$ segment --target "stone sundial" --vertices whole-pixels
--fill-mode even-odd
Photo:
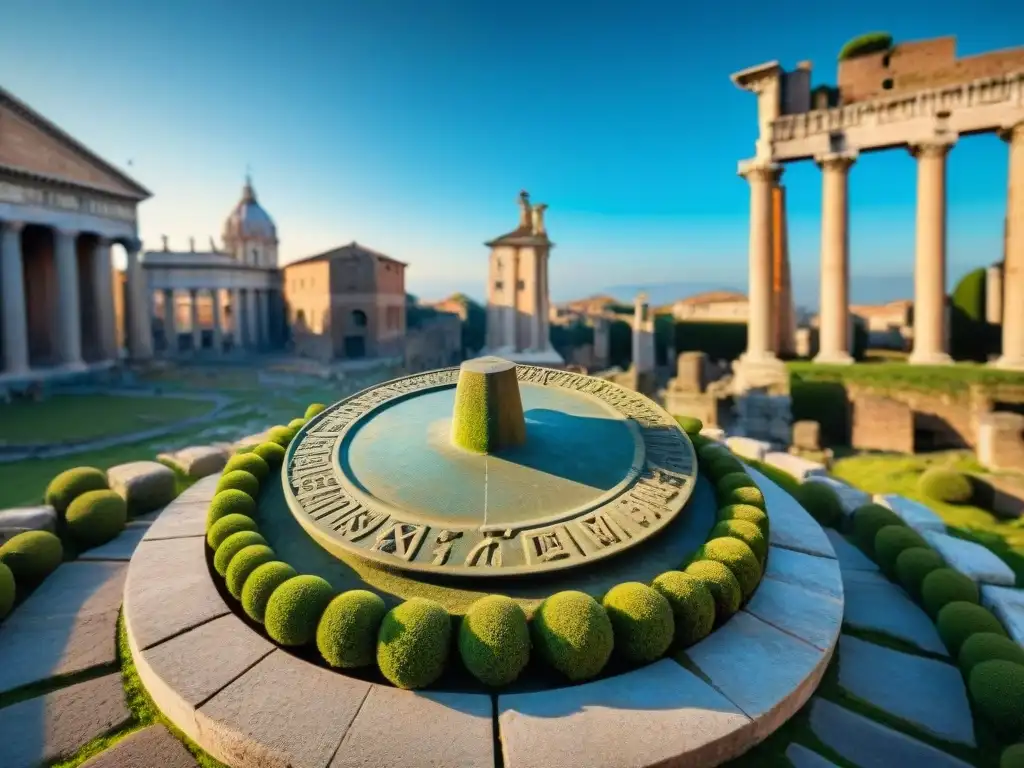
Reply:
[[[293,515],[321,546],[337,555],[353,553],[395,569],[474,577],[521,575],[577,567],[623,551],[654,535],[680,513],[693,491],[696,462],[693,446],[672,418],[650,400],[605,380],[552,369],[517,364],[487,356],[450,368],[401,378],[367,389],[331,406],[305,425],[290,445],[283,470],[286,497]]]

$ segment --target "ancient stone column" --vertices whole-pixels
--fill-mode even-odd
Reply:
[[[245,314],[247,329],[248,344],[251,349],[259,349],[262,345],[262,341],[259,334],[258,307],[257,291],[250,288],[245,291]]]
[[[105,360],[115,360],[119,359],[113,289],[113,274],[110,249],[110,240],[100,237],[97,241],[93,256],[93,278],[94,300],[99,347],[101,358]]]
[[[24,271],[22,258],[21,235],[24,226],[22,222],[6,221],[1,223],[2,239],[0,243],[0,314],[0,328],[3,334],[3,373],[15,375],[27,373],[29,369],[29,353],[27,317],[24,284]]]
[[[233,347],[236,350],[242,350],[246,345],[243,322],[244,310],[242,294],[241,289],[235,288],[231,290],[232,329]]]
[[[215,288],[210,291],[212,303],[212,345],[213,351],[217,354],[223,354],[223,335],[221,313],[221,297],[220,290]]]
[[[175,356],[179,350],[179,341],[177,323],[177,316],[175,294],[174,289],[164,289],[163,293],[164,313],[165,343],[166,347],[165,351],[168,356]]]
[[[75,368],[83,366],[81,347],[81,323],[78,266],[76,248],[77,231],[55,229],[55,256],[57,279],[57,324],[56,335],[59,360],[65,366]]]
[[[261,342],[264,347],[270,347],[270,292],[267,290],[261,290],[258,294],[257,299],[259,330]]]
[[[190,325],[192,340],[192,349],[193,353],[201,351],[202,345],[202,336],[199,317],[198,289],[190,289],[189,293],[190,297]]]
[[[776,360],[772,347],[772,244],[772,189],[781,176],[782,168],[777,164],[749,161],[740,165],[739,174],[747,180],[750,186],[751,206],[750,213],[748,319],[748,345],[743,357],[745,361],[770,363]]]
[[[832,153],[816,159],[823,176],[819,352],[814,362],[832,364],[849,364],[853,362],[850,350],[849,284],[848,171],[856,159],[855,153]]]
[[[948,139],[913,145],[910,150],[917,160],[917,200],[915,256],[914,334],[913,349],[907,361],[912,364],[929,365],[949,364],[951,360],[947,352],[945,326],[946,284],[946,158],[953,143]]]
[[[1002,332],[1002,355],[996,362],[997,367],[1013,370],[1024,370],[1024,122],[1020,122],[1004,133],[1004,137],[1010,144],[1009,180],[1006,247],[1003,277]]]
[[[127,306],[125,315],[128,332],[129,355],[133,360],[142,361],[151,359],[153,355],[150,303],[146,278],[139,256],[140,245],[136,240],[124,243],[127,265],[126,269],[127,285]]]
[[[986,322],[991,325],[1000,325],[1002,321],[1003,287],[1003,269],[998,265],[991,265],[986,270],[985,291]]]

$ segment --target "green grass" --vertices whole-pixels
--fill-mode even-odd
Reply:
[[[58,395],[39,402],[20,400],[0,406],[0,441],[12,444],[34,444],[108,437],[153,428],[209,413],[214,408],[211,402],[169,397],[124,397],[97,394],[93,395]]]
[[[993,369],[984,364],[963,362],[947,366],[913,366],[900,362],[864,362],[847,366],[837,365],[825,365],[804,361],[795,361],[786,363],[792,378],[804,382],[848,383],[869,386],[878,389],[912,389],[921,391],[954,393],[966,391],[971,384],[996,385],[1007,384],[1024,386],[1024,374]]]
[[[998,518],[989,511],[976,506],[947,504],[921,495],[917,489],[917,479],[929,467],[937,466],[972,473],[984,471],[969,452],[951,451],[917,455],[887,454],[865,454],[836,460],[831,471],[832,475],[858,488],[871,493],[896,493],[925,504],[943,519],[954,535],[983,544],[1008,564],[1015,572],[1018,586],[1024,586],[1024,528]]]

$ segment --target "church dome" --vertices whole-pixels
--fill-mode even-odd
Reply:
[[[224,227],[223,238],[226,243],[242,240],[258,239],[276,241],[276,228],[272,220],[265,210],[259,205],[250,178],[247,176],[241,199],[226,220]]]

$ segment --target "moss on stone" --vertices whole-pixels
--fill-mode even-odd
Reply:
[[[715,599],[705,583],[692,575],[678,571],[671,571],[658,575],[651,585],[667,599],[672,611],[675,625],[674,638],[677,645],[687,647],[706,637],[712,630],[715,618]]]
[[[515,364],[496,358],[482,358],[462,364],[456,389],[451,432],[452,442],[463,449],[478,453],[492,453],[504,447],[520,445],[526,440],[525,423]]]
[[[260,565],[274,561],[276,555],[269,546],[258,544],[253,544],[242,549],[231,558],[225,574],[225,583],[230,594],[236,599],[240,600],[245,583],[251,573]]]
[[[267,602],[264,617],[264,626],[271,639],[284,646],[302,646],[314,640],[321,617],[334,596],[334,589],[324,578],[311,575],[299,575],[286,580],[273,590]]]
[[[896,578],[896,563],[899,555],[907,549],[928,547],[927,542],[916,531],[905,525],[883,526],[876,534],[873,547],[876,562],[884,573],[891,578]]]
[[[256,504],[253,498],[243,491],[235,489],[227,489],[216,493],[211,501],[206,520],[206,527],[208,531],[216,522],[230,514],[239,514],[253,519],[256,512]]]
[[[926,576],[933,571],[945,567],[945,563],[941,556],[931,548],[921,547],[911,547],[900,552],[896,560],[895,571],[897,580],[910,595],[917,600],[921,600],[921,586]]]
[[[526,615],[520,606],[511,598],[500,595],[489,595],[473,603],[466,613],[459,628],[458,645],[460,656],[467,670],[478,680],[486,685],[497,688],[509,684],[517,679],[529,661],[531,643],[529,626]]]
[[[890,525],[904,525],[903,521],[890,509],[874,503],[869,503],[856,508],[852,515],[853,538],[856,544],[870,557],[874,560],[874,540],[879,530]]]
[[[744,471],[728,473],[718,479],[716,483],[716,492],[720,502],[726,493],[739,488],[757,488],[756,484],[751,476]]]
[[[2,621],[10,612],[14,605],[16,594],[16,584],[13,572],[8,566],[0,562],[0,621]]]
[[[407,689],[422,688],[436,681],[442,674],[447,663],[451,642],[451,620],[447,611],[437,602],[424,598],[414,597],[400,604],[386,614],[381,624],[377,639],[376,658],[382,674],[396,687]]]
[[[1007,747],[1002,753],[1000,759],[999,768],[1024,768],[1024,743],[1018,743]]]
[[[769,520],[768,516],[764,510],[752,505],[746,504],[730,504],[720,508],[717,513],[718,522],[730,520],[745,520],[753,523],[757,525],[765,536],[768,536],[769,524]]]
[[[287,426],[281,425],[277,425],[268,430],[267,435],[268,441],[276,443],[285,448],[289,445],[291,441],[295,436],[295,430]]]
[[[813,518],[822,526],[834,528],[839,528],[843,515],[843,509],[839,497],[832,488],[822,483],[812,482],[806,482],[798,485],[794,492],[796,499]]]
[[[124,530],[127,520],[127,506],[125,500],[113,490],[97,490],[83,493],[74,499],[68,507],[65,514],[68,531],[74,539],[84,546],[93,547],[103,544],[111,540]]]
[[[980,633],[990,633],[1006,636],[1005,630],[995,616],[982,606],[968,602],[953,602],[946,605],[939,611],[936,621],[936,629],[952,657],[956,657],[965,641],[972,635]]]
[[[232,470],[224,473],[218,482],[216,488],[216,492],[220,492],[224,490],[233,489],[239,490],[247,494],[254,499],[258,498],[259,490],[259,479],[249,472],[242,470]],[[242,454],[241,457],[256,455],[254,454]]]
[[[720,562],[727,566],[736,578],[744,598],[750,597],[756,589],[761,579],[762,569],[759,560],[751,548],[744,542],[736,538],[728,537],[718,537],[710,540],[696,551],[693,560],[711,560]]]
[[[207,531],[207,543],[212,550],[216,551],[224,540],[233,534],[242,531],[258,531],[258,527],[251,517],[235,513],[231,513],[217,520]]]
[[[628,662],[636,664],[648,663],[662,657],[673,641],[675,624],[671,607],[667,599],[654,588],[638,582],[629,582],[617,585],[607,592],[601,604],[607,613],[613,628],[615,652]]]
[[[99,469],[91,467],[76,467],[62,472],[52,479],[45,491],[44,496],[45,503],[53,507],[59,515],[63,516],[74,499],[86,492],[109,489],[109,485],[105,473]]]
[[[706,473],[713,483],[717,485],[718,481],[729,474],[736,473],[745,473],[745,467],[730,452],[723,455],[712,457],[705,465]]]
[[[326,405],[319,403],[313,403],[308,406],[304,414],[304,417],[307,421],[326,409]]]
[[[283,462],[286,454],[285,448],[275,442],[266,442],[259,445],[254,448],[254,453],[262,458],[271,467],[279,465]]]
[[[968,678],[968,688],[976,710],[1004,737],[1013,739],[1020,738],[1024,731],[1024,666],[1002,659],[981,662],[973,668]]]
[[[552,667],[573,681],[582,681],[594,677],[603,669],[611,654],[614,644],[614,634],[611,622],[606,611],[593,597],[579,591],[563,591],[546,598],[534,615],[532,625],[534,645],[543,659]]]
[[[977,586],[972,580],[953,569],[944,567],[932,571],[923,579],[921,587],[921,601],[924,608],[933,618],[937,617],[945,606],[954,602],[961,602],[978,604],[980,600],[980,594]]]
[[[236,470],[247,472],[252,475],[261,483],[265,481],[270,473],[270,468],[267,462],[254,449],[253,452],[244,454],[237,454],[229,458],[226,463],[223,471],[225,475]]]
[[[981,662],[1000,659],[1024,665],[1024,648],[1008,637],[996,633],[980,632],[969,636],[961,645],[957,658],[958,663],[964,675],[968,675],[974,667]]]
[[[357,589],[347,591],[333,598],[321,616],[316,633],[316,643],[322,657],[334,668],[349,669],[374,665],[378,633],[387,609],[383,600],[377,595],[366,590]]]
[[[700,419],[690,416],[675,416],[675,419],[681,428],[689,435],[698,435],[703,428],[703,423]]]
[[[306,419],[301,417],[290,420],[287,426],[293,430],[297,433],[306,423]]]
[[[272,561],[256,567],[245,580],[241,596],[241,602],[243,609],[248,616],[255,621],[263,623],[267,604],[274,590],[284,582],[297,576],[296,570],[286,563],[279,561]]]
[[[763,566],[768,553],[768,543],[758,525],[750,521],[741,519],[732,519],[718,522],[710,532],[708,538],[713,539],[721,537],[731,537],[739,539],[749,546],[756,556],[759,563]]]
[[[736,613],[742,601],[743,594],[740,585],[732,571],[724,564],[715,560],[697,560],[687,565],[684,572],[702,583],[712,595],[715,605],[715,621],[720,624]]]
[[[917,484],[918,492],[924,496],[948,504],[967,504],[971,501],[974,491],[974,487],[969,476],[954,470],[937,467],[932,467],[924,471],[919,478]]]
[[[0,562],[9,568],[13,575],[17,584],[27,586],[38,584],[61,564],[63,557],[63,549],[60,539],[53,533],[46,531],[27,531],[17,534],[0,546]]]
[[[719,495],[719,502],[722,507],[739,504],[752,506],[762,510],[766,510],[766,503],[762,491],[756,487],[745,486],[733,489],[727,492]]]
[[[243,530],[232,534],[225,538],[215,550],[213,561],[215,571],[222,576],[226,576],[230,564],[233,558],[245,548],[255,545],[267,545],[266,539],[257,532],[250,530]]]

